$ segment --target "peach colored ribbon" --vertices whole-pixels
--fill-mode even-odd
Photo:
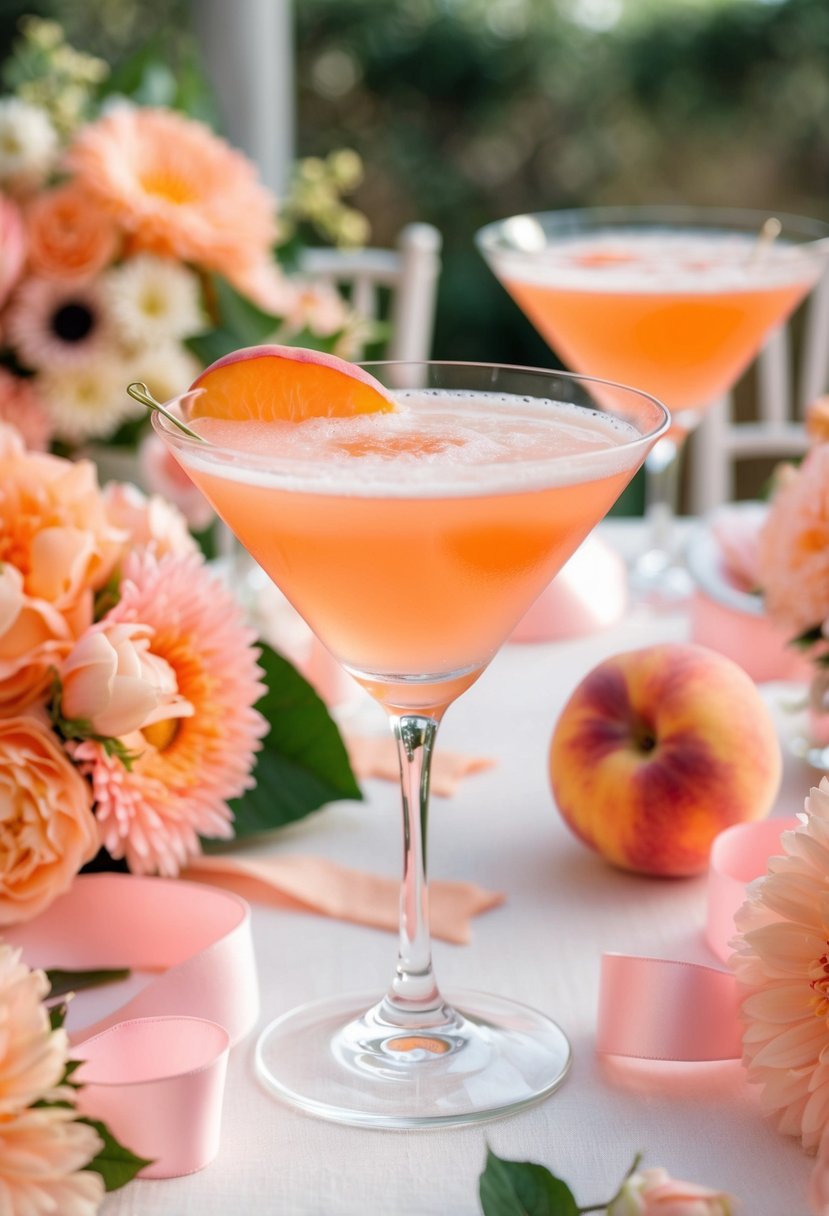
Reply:
[[[733,974],[716,967],[663,959],[607,954],[602,957],[596,1043],[599,1053],[675,1061],[706,1061],[738,1058],[742,1055],[738,992]],[[712,849],[709,876],[706,940],[715,954],[725,961],[734,932],[734,915],[746,897],[746,884],[767,872],[768,857],[778,851],[781,833],[797,824],[797,820],[772,819],[758,823],[736,825],[719,834]]]
[[[73,1058],[85,1061],[74,1076],[83,1084],[77,1104],[85,1114],[104,1120],[121,1142],[153,1163],[142,1171],[142,1177],[168,1177],[194,1172],[212,1160],[218,1148],[223,1087],[229,1049],[251,1029],[258,1014],[258,994],[248,905],[238,896],[191,883],[130,875],[105,873],[78,876],[70,890],[33,921],[3,931],[7,941],[20,947],[29,966],[47,968],[88,969],[129,967],[136,970],[158,972],[144,988],[114,1012],[71,1036]]]
[[[382,735],[345,735],[344,740],[352,767],[356,775],[363,778],[372,777],[398,782],[400,778],[399,760],[395,741],[389,732]],[[437,748],[433,756],[430,775],[430,791],[435,796],[448,797],[455,793],[462,778],[492,768],[495,761],[489,758],[469,755]]]
[[[194,881],[202,881],[234,891],[252,902],[263,902],[279,907],[299,909],[396,932],[399,924],[400,881],[341,866],[326,859],[311,856],[289,855],[254,859],[223,855],[198,857],[188,867],[183,876]],[[469,943],[471,918],[502,903],[504,896],[471,883],[431,881],[429,886],[431,931],[434,936],[455,944]]]

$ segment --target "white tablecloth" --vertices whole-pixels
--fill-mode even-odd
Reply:
[[[558,712],[578,680],[606,654],[688,634],[684,617],[633,615],[601,634],[566,644],[507,645],[481,679],[449,712],[441,729],[441,745],[494,757],[494,769],[465,779],[457,795],[433,802],[430,832],[431,876],[473,880],[506,893],[505,905],[476,919],[471,946],[434,945],[437,978],[450,996],[454,985],[509,995],[553,1015],[568,1035],[574,1048],[574,1066],[560,1090],[534,1109],[486,1125],[437,1131],[381,1132],[336,1126],[293,1111],[264,1093],[252,1074],[254,1036],[233,1051],[229,1069],[220,1155],[197,1175],[165,1181],[137,1181],[106,1200],[103,1216],[471,1216],[480,1212],[476,1190],[488,1143],[500,1156],[543,1163],[568,1180],[582,1206],[609,1199],[636,1152],[677,1176],[729,1190],[741,1199],[743,1216],[805,1216],[810,1159],[764,1120],[739,1063],[660,1065],[598,1058],[594,1046],[599,960],[605,950],[715,962],[702,941],[706,880],[650,880],[612,870],[568,833],[553,804],[547,778],[547,746]],[[257,907],[253,919],[262,997],[262,1025],[296,1004],[339,991],[385,989],[397,955],[395,935],[309,915]],[[365,782],[366,801],[334,805],[283,832],[269,848],[285,853],[313,853],[396,876],[402,850],[397,793],[390,783]],[[815,773],[788,760],[778,811],[788,814],[800,810]]]

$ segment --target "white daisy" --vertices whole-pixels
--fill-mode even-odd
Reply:
[[[146,384],[150,392],[156,400],[164,402],[186,391],[204,367],[188,350],[177,343],[167,342],[135,352],[129,363],[127,370],[129,381],[140,381]],[[138,406],[140,412],[144,407]]]
[[[46,110],[14,97],[0,98],[0,183],[14,190],[28,190],[38,187],[55,165],[60,144],[57,134]]]
[[[107,303],[114,327],[125,342],[133,346],[148,347],[160,342],[184,338],[203,330],[206,322],[201,306],[198,278],[191,270],[169,259],[148,254],[140,254],[109,270],[103,279]]]
[[[67,442],[75,444],[89,439],[107,437],[132,413],[133,403],[127,394],[123,363],[114,356],[92,359],[85,364],[42,373],[36,377],[37,389],[51,417],[56,435]]]

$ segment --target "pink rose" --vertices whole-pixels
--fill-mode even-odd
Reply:
[[[191,705],[178,695],[176,676],[170,664],[150,650],[153,630],[139,623],[103,623],[88,630],[73,648],[61,671],[62,690],[61,711],[65,719],[87,721],[92,733],[100,736],[121,737],[158,721],[191,715]]]
[[[3,866],[0,875],[0,925],[32,919],[67,889],[80,868],[96,854],[99,844],[97,825],[91,809],[91,791],[49,728],[34,717],[24,716],[0,720],[0,801],[3,835]]]
[[[51,684],[54,670],[71,649],[73,636],[66,618],[49,603],[26,595],[23,589],[23,576],[13,565],[0,564],[0,717],[17,715],[45,695]]]
[[[607,1216],[732,1216],[734,1209],[734,1199],[725,1193],[674,1179],[663,1168],[653,1168],[634,1173],[627,1178],[617,1196],[607,1210]]]

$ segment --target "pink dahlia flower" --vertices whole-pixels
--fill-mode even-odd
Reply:
[[[114,858],[125,857],[131,871],[174,876],[200,849],[199,836],[232,838],[232,815],[227,803],[253,785],[253,758],[268,725],[253,706],[263,692],[254,631],[245,625],[239,605],[197,557],[166,557],[159,561],[147,553],[132,555],[125,564],[121,599],[107,620],[140,622],[153,629],[152,652],[166,661],[175,673],[180,696],[192,706],[192,715],[159,722],[124,737],[126,748],[137,757],[129,769],[91,740],[76,745],[72,751],[83,772],[90,777],[102,844]]]
[[[24,224],[20,210],[14,201],[0,193],[0,305],[3,304],[19,278],[24,265],[26,248]]]
[[[772,619],[794,634],[819,626],[829,617],[829,444],[819,444],[811,449],[794,475],[786,477],[773,497],[766,522],[760,537],[760,572],[766,607]]]

